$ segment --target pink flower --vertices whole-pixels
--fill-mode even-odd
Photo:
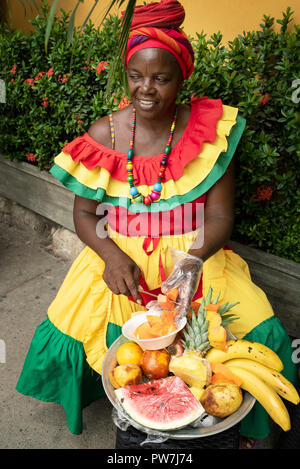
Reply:
[[[35,155],[33,153],[29,153],[25,155],[28,161],[34,162],[36,159]]]
[[[109,65],[108,64],[108,62],[106,61],[102,61],[97,65],[96,70],[97,74],[100,75],[102,71],[103,72],[105,70],[105,66]]]
[[[15,81],[14,77],[13,79],[12,77],[11,82],[14,83]]]
[[[48,98],[49,97],[46,97],[42,98],[42,105],[45,109],[47,107],[49,103]]]
[[[47,76],[50,77],[54,74],[54,69],[51,67],[48,71],[47,73],[46,71]]]
[[[11,68],[10,73],[15,74],[17,70],[16,65],[13,65],[12,70]]]
[[[27,83],[25,82],[30,83],[28,84],[32,87],[35,86],[34,83],[35,80],[33,78],[29,78],[25,80],[24,83]]]
[[[118,106],[119,111],[120,110],[125,108],[130,105],[130,100],[129,100],[124,96],[121,100]]]
[[[269,186],[265,188],[262,184],[261,186],[258,187],[257,190],[256,194],[253,194],[252,198],[254,202],[258,202],[264,200],[270,200],[273,193],[273,189]]]

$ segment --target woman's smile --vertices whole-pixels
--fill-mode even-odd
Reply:
[[[139,98],[140,99],[137,99],[139,106],[144,110],[152,110],[155,106],[158,103],[154,100],[151,100]]]

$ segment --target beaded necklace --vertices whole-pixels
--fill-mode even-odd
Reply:
[[[162,181],[164,178],[167,165],[168,157],[171,151],[171,145],[175,129],[176,122],[177,116],[177,108],[176,108],[173,119],[168,140],[167,144],[164,150],[163,156],[160,164],[160,168],[158,176],[157,181],[154,185],[151,193],[145,197],[139,193],[137,188],[134,186],[133,167],[133,161],[132,163],[136,123],[136,111],[133,107],[133,116],[131,128],[130,148],[129,148],[126,168],[128,173],[127,180],[130,186],[129,192],[132,198],[132,202],[137,203],[144,203],[145,205],[149,205],[160,198],[162,187]]]

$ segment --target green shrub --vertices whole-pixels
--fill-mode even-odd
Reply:
[[[57,152],[64,144],[82,133],[95,120],[105,114],[111,109],[116,109],[123,93],[121,86],[116,87],[114,97],[107,103],[105,96],[107,70],[105,64],[97,74],[97,65],[108,61],[117,44],[118,21],[114,18],[108,18],[102,31],[88,23],[81,35],[76,29],[72,43],[67,43],[66,39],[69,15],[61,9],[62,17],[56,19],[48,46],[49,54],[45,54],[44,41],[48,8],[45,2],[43,7],[44,15],[32,21],[34,27],[33,32],[25,35],[18,31],[14,31],[7,26],[0,27],[0,78],[6,82],[6,104],[1,104],[0,137],[1,152],[11,159],[26,160],[26,154],[32,154],[35,158],[35,164],[41,169],[49,169]],[[90,59],[87,55],[91,49]]]
[[[220,32],[208,38],[202,33],[192,39],[196,55],[195,72],[185,84],[180,96],[181,101],[188,102],[193,95],[221,98],[224,104],[238,107],[241,115],[247,119],[247,125],[236,154],[236,222],[232,238],[246,244],[258,247],[270,253],[300,262],[300,242],[299,215],[300,211],[299,160],[300,153],[299,132],[300,116],[297,90],[293,87],[300,78],[300,28],[298,24],[288,33],[288,26],[291,20],[291,12],[288,8],[282,19],[277,21],[282,26],[278,33],[273,30],[274,18],[266,16],[258,31],[243,32],[226,46],[222,45],[222,36]],[[34,30],[29,34],[22,34],[4,26],[0,26],[0,78],[7,83],[7,104],[0,104],[0,151],[11,159],[34,159],[33,163],[41,169],[50,169],[54,157],[65,143],[84,133],[93,121],[109,112],[117,109],[124,94],[121,80],[116,80],[113,97],[106,101],[105,90],[108,68],[103,62],[109,63],[116,48],[119,20],[115,17],[109,17],[101,30],[89,23],[82,32],[76,29],[72,44],[66,41],[68,14],[62,11],[62,18],[56,18],[51,35],[48,56],[44,51],[44,42],[47,8],[46,2],[43,7],[44,15],[33,20]],[[102,63],[102,73],[97,74],[97,66]],[[28,78],[34,79],[32,83],[23,82]]]

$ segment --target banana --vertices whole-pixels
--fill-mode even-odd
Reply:
[[[230,368],[232,366],[242,368],[252,373],[252,372],[261,379],[267,384],[275,390],[280,396],[296,405],[300,402],[300,398],[298,393],[293,384],[288,381],[281,373],[262,364],[253,360],[245,359],[233,359],[225,362],[225,364]]]
[[[286,407],[279,395],[267,384],[254,374],[244,369],[233,366],[231,366],[231,371],[243,381],[241,388],[250,393],[264,408],[272,419],[285,431],[287,431],[291,429],[290,417]]]
[[[283,366],[282,362],[276,353],[266,346],[257,342],[253,342],[241,339],[231,340],[227,341],[228,350],[225,352],[219,349],[213,348],[210,349],[205,356],[206,359],[213,363],[222,363],[235,358],[247,358],[263,364],[279,372],[283,371]]]

